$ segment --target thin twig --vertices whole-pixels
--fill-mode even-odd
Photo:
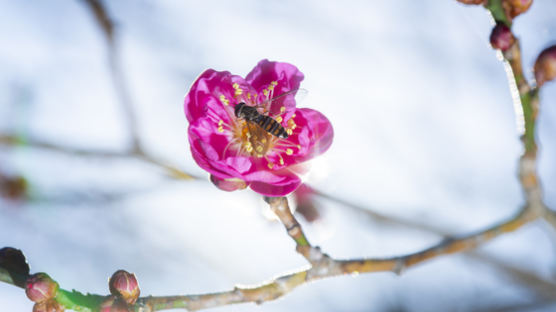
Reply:
[[[127,83],[121,67],[121,62],[119,58],[114,23],[110,17],[104,5],[102,0],[84,0],[87,6],[95,18],[95,20],[102,31],[107,43],[109,65],[115,90],[119,98],[120,103],[125,116],[126,122],[131,136],[132,144],[132,150],[137,151],[141,151],[142,149],[138,130],[136,113],[135,113]]]
[[[202,295],[140,298],[134,307],[135,311],[155,311],[178,308],[196,310],[236,303],[251,302],[261,303],[281,297],[301,285],[313,280],[345,274],[387,271],[398,273],[414,265],[439,256],[469,250],[504,233],[512,232],[531,221],[547,215],[548,210],[542,201],[542,192],[536,171],[536,160],[537,146],[535,140],[535,128],[539,102],[537,90],[530,88],[523,76],[520,57],[519,40],[514,46],[504,54],[512,88],[517,90],[516,106],[521,108],[522,114],[515,114],[525,127],[522,138],[525,150],[519,162],[519,177],[526,199],[525,205],[514,217],[481,231],[467,235],[446,239],[433,246],[422,251],[401,256],[388,258],[369,258],[342,260],[336,260],[323,253],[316,247],[311,246],[297,221],[291,213],[285,198],[269,198],[268,202],[286,228],[290,237],[296,242],[296,250],[310,262],[312,267],[283,275],[261,285],[250,287],[237,287],[229,291]],[[74,309],[71,297],[67,297],[68,303],[63,305]],[[495,15],[494,6],[487,7]],[[101,3],[97,1],[88,0],[88,3]],[[90,311],[85,305],[82,311]],[[61,289],[62,295],[67,292]],[[10,282],[6,278],[1,281]],[[313,257],[315,252],[319,257]],[[492,1],[493,4],[501,1]]]
[[[35,148],[76,156],[87,157],[110,158],[123,158],[138,159],[164,169],[167,174],[174,179],[183,180],[196,180],[200,178],[175,167],[139,150],[121,151],[123,152],[115,151],[84,149],[76,148],[68,146],[60,145],[28,137],[24,139],[14,135],[4,134],[0,133],[0,144],[2,145]]]

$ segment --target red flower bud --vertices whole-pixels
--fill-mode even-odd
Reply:
[[[512,33],[509,27],[502,23],[498,23],[493,29],[490,36],[490,42],[493,48],[498,49],[505,51],[509,49],[515,42],[515,38]]]
[[[534,0],[503,0],[502,5],[505,10],[507,15],[511,18],[513,18],[527,11],[531,5],[533,1]]]
[[[125,300],[129,304],[134,304],[139,296],[140,290],[135,275],[124,270],[117,270],[112,276],[109,281],[109,288],[112,295],[118,296]]]
[[[53,280],[45,273],[37,273],[30,276],[26,281],[25,286],[25,290],[27,297],[31,300],[35,302],[42,302],[46,301],[55,297],[57,293],[59,287],[57,283]]]
[[[37,303],[33,306],[33,312],[63,312],[64,310],[63,306],[59,304],[56,300],[52,299],[46,301]]]
[[[99,311],[102,312],[129,312],[131,311],[126,302],[122,299],[115,296],[109,296],[101,303]]]
[[[485,0],[456,0],[459,2],[466,4],[475,4],[475,5],[479,4],[483,4],[487,1]]]
[[[538,88],[540,87],[546,82],[553,80],[556,76],[556,45],[553,45],[540,53],[535,63],[534,68],[534,72]]]

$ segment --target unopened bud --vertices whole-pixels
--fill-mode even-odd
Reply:
[[[493,29],[490,36],[490,42],[493,48],[498,49],[505,51],[509,49],[515,42],[515,38],[512,33],[509,27],[503,23],[499,22]]]
[[[108,296],[101,304],[99,310],[101,312],[128,312],[131,310],[130,309],[127,304],[124,300],[115,296]]]
[[[37,273],[32,275],[26,280],[25,289],[26,294],[28,298],[34,302],[44,302],[55,297],[57,293],[59,287],[57,283],[53,280],[45,273]]]
[[[121,297],[123,300],[129,304],[134,304],[139,296],[140,292],[139,286],[135,275],[124,270],[117,270],[112,276],[109,281],[109,287],[111,294]]]
[[[64,310],[63,306],[59,304],[56,300],[52,299],[46,301],[37,303],[33,306],[33,312],[63,312]]]
[[[556,76],[556,44],[540,52],[534,66],[534,72],[536,81],[539,88],[546,82],[553,80]]]
[[[533,0],[503,0],[502,5],[507,14],[510,18],[513,18],[527,11],[532,4]]]
[[[25,199],[28,188],[28,184],[26,179],[20,176],[2,176],[0,173],[0,195],[9,199],[14,200],[18,200]]]
[[[476,5],[479,4],[483,4],[487,1],[485,0],[456,0],[459,2],[466,4],[472,4]]]

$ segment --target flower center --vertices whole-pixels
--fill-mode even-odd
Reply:
[[[241,151],[250,156],[255,156],[260,158],[266,156],[268,152],[272,150],[278,138],[276,138],[256,124],[252,122],[239,119],[233,132],[233,137],[239,143]]]
[[[230,141],[224,150],[222,157],[226,157],[234,155],[238,155],[262,158],[266,160],[269,168],[273,169],[275,164],[282,167],[285,164],[283,154],[290,156],[294,154],[294,149],[301,149],[300,144],[294,144],[288,140],[274,135],[257,122],[248,118],[238,118],[235,114],[235,110],[230,105],[230,100],[223,95],[219,95],[220,100],[231,119],[231,123],[226,123],[222,120],[218,120],[218,132],[222,133],[226,132],[231,136]],[[269,111],[272,100],[274,88],[278,83],[273,80],[266,89],[263,89],[263,95],[257,100],[257,95],[246,92],[236,83],[233,84],[234,92],[234,99],[236,103],[242,102],[252,107],[262,108],[263,112],[257,111],[262,115],[267,115]],[[298,125],[294,122],[295,114],[290,117],[285,126],[282,125],[283,116],[287,108],[281,106],[279,115],[273,116],[266,116],[273,119],[269,123],[271,124],[275,122],[284,127],[284,131],[291,136]],[[273,129],[267,123],[267,129]],[[274,162],[270,160],[274,158]]]

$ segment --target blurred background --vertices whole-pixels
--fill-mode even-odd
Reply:
[[[112,23],[102,23],[103,13],[85,1],[0,1],[0,38],[0,245],[23,249],[34,272],[46,271],[65,288],[106,295],[108,277],[120,267],[137,274],[143,295],[180,295],[229,290],[236,284],[255,284],[306,264],[281,225],[271,220],[264,201],[251,191],[224,193],[208,183],[207,174],[195,164],[189,151],[182,101],[192,82],[205,69],[225,70],[244,76],[263,58],[293,63],[306,75],[302,85],[310,94],[298,105],[318,109],[330,119],[336,132],[331,149],[315,161],[306,181],[321,194],[311,198],[321,216],[312,222],[299,217],[310,240],[336,258],[394,256],[417,251],[443,239],[436,232],[464,234],[512,216],[524,201],[516,176],[521,147],[504,67],[487,41],[493,23],[483,8],[448,1],[259,1],[105,1],[105,12]],[[474,252],[441,257],[408,270],[404,274],[380,273],[327,279],[301,287],[276,302],[220,307],[211,311],[550,311],[556,308],[556,231],[539,221],[484,245]],[[529,11],[515,20],[514,33],[521,39],[524,65],[528,77],[537,54],[556,40],[556,1],[536,0]],[[548,83],[541,93],[539,170],[548,206],[556,207],[556,102],[556,84]],[[32,304],[18,287],[0,283],[0,304],[3,311],[31,311]],[[199,178],[191,181],[173,179],[157,162],[174,166]],[[133,149],[138,140],[146,156]],[[386,215],[388,219],[376,219],[370,211]]]

